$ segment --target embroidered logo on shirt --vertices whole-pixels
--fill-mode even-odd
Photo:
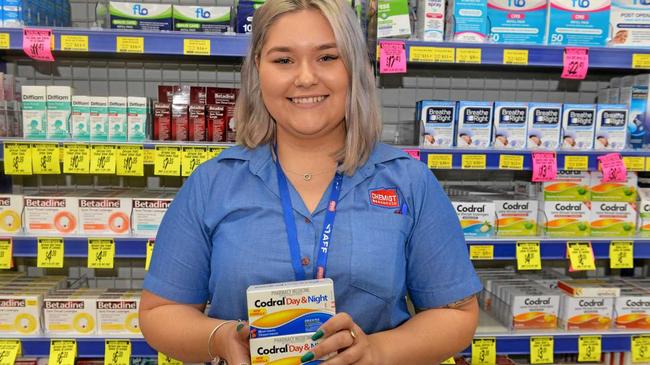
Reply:
[[[370,190],[370,203],[373,205],[386,208],[395,208],[399,207],[398,195],[396,189],[376,189],[374,190]]]

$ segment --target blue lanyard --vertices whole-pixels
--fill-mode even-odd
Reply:
[[[279,188],[288,240],[289,248],[292,260],[292,264],[296,280],[306,280],[306,274],[301,262],[300,252],[300,248],[297,236],[297,231],[287,179],[279,163],[280,162],[276,162],[277,175]],[[334,178],[329,200],[327,207],[323,228],[320,238],[319,249],[316,264],[314,268],[314,278],[324,278],[327,262],[327,258],[333,230],[335,216],[343,179],[343,175],[337,172]]]

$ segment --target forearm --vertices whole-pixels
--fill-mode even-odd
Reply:
[[[433,363],[440,363],[466,348],[471,341],[478,323],[478,303],[474,299],[460,308],[447,308],[431,309],[418,313],[402,325],[394,329],[374,334],[369,337],[375,348],[379,350],[378,357],[382,364],[418,364],[429,365]]]

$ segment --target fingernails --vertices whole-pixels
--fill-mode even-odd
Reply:
[[[310,351],[311,352],[308,352],[301,357],[301,363],[304,363],[310,361],[314,359],[314,353]]]
[[[315,341],[316,340],[320,339],[324,334],[324,332],[320,329],[312,335],[311,339]]]
[[[238,332],[242,331],[241,330],[244,326],[244,324],[243,323],[239,323],[236,328],[236,331]]]

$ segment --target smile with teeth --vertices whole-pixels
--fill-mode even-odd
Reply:
[[[313,97],[303,97],[289,98],[289,99],[292,103],[299,104],[303,104],[318,103],[326,99],[327,96],[317,96]]]

